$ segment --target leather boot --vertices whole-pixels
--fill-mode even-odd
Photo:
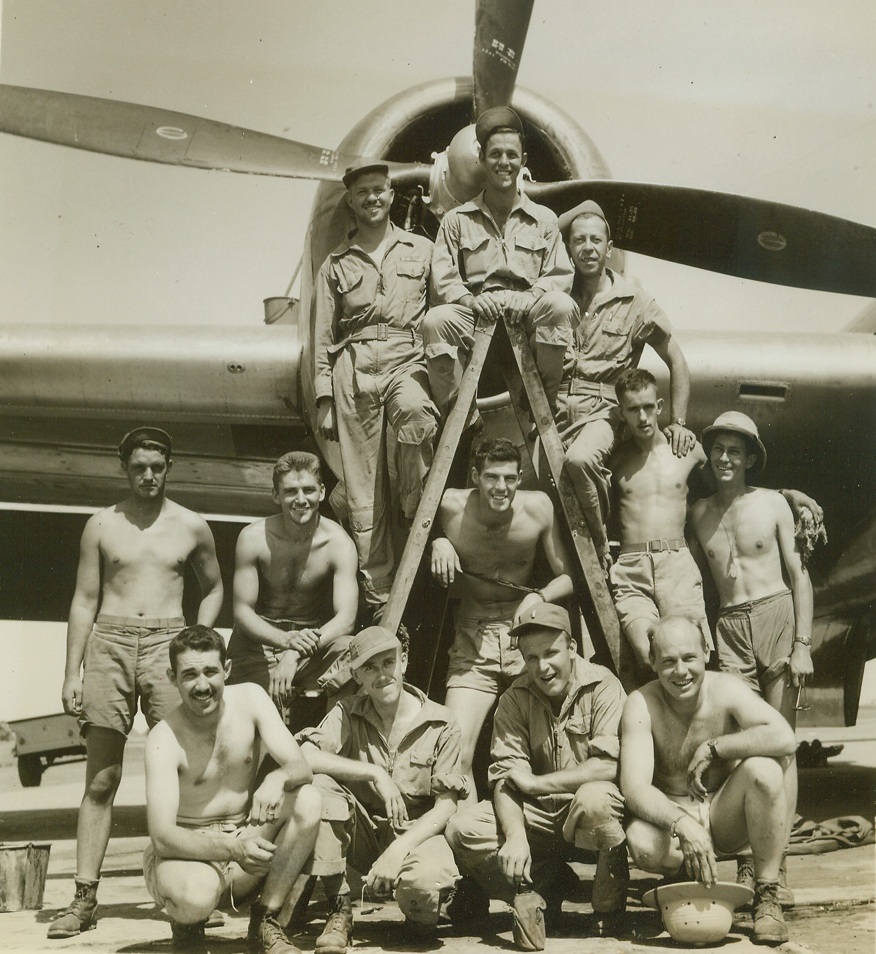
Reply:
[[[75,882],[75,893],[73,901],[63,913],[50,923],[47,933],[47,938],[66,938],[76,936],[81,933],[95,928],[97,919],[97,905],[96,896],[99,879],[92,881],[81,880],[77,878]]]
[[[778,899],[778,886],[777,882],[756,881],[753,907],[753,918],[754,926],[752,940],[754,944],[763,944],[778,945],[788,940],[789,936]]]
[[[301,954],[300,949],[290,942],[284,930],[277,919],[279,911],[270,911],[259,902],[252,902],[250,909],[250,921],[247,936],[247,942],[251,948],[264,954]]]
[[[544,915],[546,903],[543,897],[535,891],[525,889],[520,891],[515,895],[512,905],[513,923],[512,934],[515,945],[521,950],[532,951],[539,951],[544,950],[546,938],[545,931]]]
[[[353,926],[353,920],[350,893],[328,896],[329,914],[324,929],[316,940],[314,950],[320,954],[345,954],[351,939]]]

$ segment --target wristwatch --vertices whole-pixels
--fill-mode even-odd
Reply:
[[[720,756],[717,750],[717,738],[712,738],[708,740],[707,744],[712,760],[720,760]]]
[[[811,636],[809,637],[801,637],[795,636],[793,642],[798,643],[806,647],[810,647],[812,642]]]
[[[686,427],[686,422],[684,418],[679,417],[672,420],[672,424],[677,425],[682,427]]]

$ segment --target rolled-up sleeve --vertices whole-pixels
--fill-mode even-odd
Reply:
[[[604,678],[594,690],[592,699],[590,755],[597,757],[601,755],[617,760],[619,756],[619,726],[626,695],[619,681],[615,676]]]
[[[314,306],[314,346],[315,376],[314,383],[316,400],[333,396],[332,383],[332,363],[328,348],[333,344],[340,306],[332,284],[331,275],[331,261],[329,258],[320,269],[317,277]]]
[[[527,771],[532,771],[527,714],[521,710],[518,694],[508,690],[499,700],[495,713],[491,749],[492,761],[488,771],[488,781],[491,788],[514,768],[522,768]]]
[[[350,738],[350,724],[349,715],[343,704],[336,704],[317,726],[308,727],[297,733],[296,740],[299,744],[310,743],[314,745],[322,751],[339,755],[346,755],[346,751]]]
[[[463,280],[459,267],[460,235],[458,217],[452,213],[448,213],[442,222],[435,241],[431,266],[430,301],[431,305],[454,303],[459,302],[471,292]]]
[[[534,283],[533,287],[541,288],[545,293],[557,291],[569,294],[573,285],[574,269],[568,255],[565,245],[562,240],[558,226],[548,226],[545,230],[544,238],[548,241],[541,275]]]
[[[469,787],[461,768],[460,760],[461,740],[461,731],[455,723],[448,723],[442,730],[438,739],[431,780],[431,794],[435,796],[448,792],[455,792],[461,799],[468,795]]]
[[[640,326],[634,330],[634,339],[651,344],[660,344],[673,333],[670,320],[663,310],[657,303],[655,299],[649,297],[647,301],[641,309]]]

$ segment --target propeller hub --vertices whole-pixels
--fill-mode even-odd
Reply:
[[[446,151],[447,161],[447,169],[445,177],[445,186],[455,199],[450,207],[468,201],[476,196],[484,188],[485,174],[479,158],[479,149],[475,134],[475,125],[471,124],[458,131],[451,141]]]

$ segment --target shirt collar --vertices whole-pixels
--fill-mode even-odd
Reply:
[[[604,676],[595,666],[576,654],[574,660],[572,678],[568,693],[562,703],[561,712],[566,711],[580,692],[601,682]],[[518,684],[525,688],[543,704],[546,708],[550,709],[550,702],[543,692],[537,687],[532,676],[527,671]]]
[[[359,229],[354,229],[349,233],[343,243],[330,253],[331,258],[339,258],[346,254],[351,250],[355,250],[366,256],[369,255],[354,241]],[[414,244],[407,232],[399,228],[391,222],[389,224],[389,233],[386,248],[386,253],[397,243],[405,244],[412,248]]]
[[[418,688],[404,681],[403,689],[416,697],[422,705],[415,719],[407,731],[406,736],[415,728],[421,724],[437,722],[443,724],[447,723],[447,714],[445,708],[431,700]],[[369,696],[360,690],[354,697],[350,709],[350,714],[363,718],[380,729],[380,724],[376,711]]]
[[[509,217],[519,210],[521,212],[534,221],[538,221],[537,216],[534,211],[535,204],[523,191],[519,190],[516,195],[515,202],[509,214]],[[485,193],[483,191],[473,199],[458,207],[458,211],[463,212],[479,211],[486,216],[492,218],[492,214],[486,204],[484,198]]]

